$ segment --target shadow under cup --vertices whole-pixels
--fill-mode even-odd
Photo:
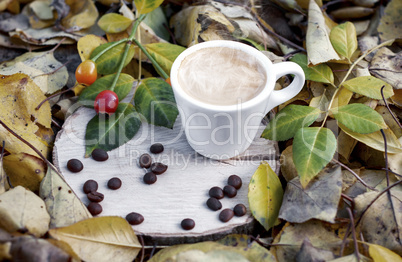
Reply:
[[[293,62],[285,62],[274,65],[267,57],[255,48],[238,42],[223,40],[216,40],[198,44],[191,47],[182,52],[173,63],[170,78],[178,109],[188,142],[193,149],[200,154],[213,159],[228,159],[243,153],[253,142],[255,136],[261,125],[262,118],[274,107],[290,99],[300,91],[304,83],[304,75],[302,69]],[[273,91],[277,78],[289,73],[294,74],[295,78],[289,87],[279,91]],[[236,78],[236,74],[231,73],[239,69],[244,79]],[[190,56],[191,63],[186,62]],[[238,56],[232,57],[236,52]],[[221,55],[224,51],[228,54]],[[202,79],[198,84],[197,79]],[[190,67],[193,62],[194,67]]]

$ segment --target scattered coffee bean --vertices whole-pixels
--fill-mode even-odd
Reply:
[[[141,214],[134,212],[129,213],[126,217],[126,221],[127,220],[129,224],[133,225],[137,225],[141,224],[144,220],[144,218]]]
[[[67,167],[70,171],[75,173],[79,172],[83,169],[83,165],[81,161],[77,159],[70,159],[67,163]]]
[[[209,208],[214,211],[216,211],[222,208],[222,204],[221,203],[218,199],[212,197],[208,199],[206,203]]]
[[[223,190],[224,194],[230,198],[232,198],[236,196],[237,194],[237,192],[236,188],[232,187],[234,186],[226,185]]]
[[[235,215],[239,217],[243,216],[245,215],[247,211],[246,207],[242,204],[237,204],[234,208],[233,210]]]
[[[105,150],[98,148],[97,148],[93,150],[92,154],[91,154],[93,159],[97,161],[105,161],[109,158],[108,154]]]
[[[99,214],[103,211],[102,207],[99,203],[93,202],[91,202],[87,207],[89,212],[94,216],[98,215]]]
[[[152,163],[151,167],[151,171],[156,174],[158,175],[163,173],[167,170],[168,166],[162,163],[158,162],[154,163]]]
[[[232,176],[229,176],[227,183],[232,186],[236,189],[240,189],[242,185],[242,180],[239,176],[235,175],[230,175]]]
[[[152,145],[151,144],[150,151],[151,153],[158,154],[164,151],[164,146],[160,143],[156,143]]]
[[[87,198],[92,202],[99,202],[103,201],[104,197],[104,195],[102,193],[94,191],[95,192],[91,192],[87,194]]]
[[[214,186],[216,187],[212,187],[209,191],[209,196],[212,197],[216,198],[217,199],[222,199],[224,197],[224,193],[222,189],[220,187]]]
[[[143,178],[143,181],[147,184],[153,184],[157,181],[157,177],[153,172],[149,172],[145,174]]]
[[[84,183],[83,188],[84,193],[88,194],[88,193],[92,192],[97,191],[98,187],[98,183],[96,181],[92,180],[88,180]]]
[[[107,184],[108,188],[115,190],[119,189],[121,187],[122,183],[122,182],[119,178],[115,177],[109,180]]]
[[[233,218],[234,214],[233,210],[229,209],[225,209],[221,211],[219,215],[219,220],[221,220],[223,222],[227,222],[231,219]]]
[[[139,159],[139,161],[140,167],[144,168],[148,168],[150,167],[152,163],[152,159],[150,155],[148,154],[142,154]]]
[[[183,219],[181,223],[181,227],[185,230],[190,230],[194,228],[195,226],[195,221],[193,219],[187,218],[185,219]]]

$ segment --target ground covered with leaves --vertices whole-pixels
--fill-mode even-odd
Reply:
[[[0,146],[2,150],[0,168],[0,260],[11,261],[247,261],[402,261],[402,145],[402,50],[402,2],[398,0],[339,0],[327,1],[317,0],[227,1],[155,0],[127,2],[115,0],[0,0]],[[97,148],[111,150],[122,145],[135,135],[143,117],[150,124],[172,128],[178,114],[177,108],[161,106],[155,118],[150,115],[150,103],[161,101],[175,102],[169,82],[170,69],[175,58],[188,47],[198,43],[218,39],[239,41],[255,47],[274,62],[293,61],[302,67],[306,76],[305,86],[300,93],[268,114],[269,122],[261,137],[279,142],[281,170],[279,176],[263,161],[249,183],[249,209],[259,225],[248,235],[229,235],[220,240],[170,246],[145,245],[141,236],[137,236],[125,219],[120,217],[93,217],[51,162],[52,144],[65,119],[81,106],[93,107],[99,92],[112,89],[121,101],[136,87],[132,102],[118,104],[115,116],[132,116],[129,123],[122,123],[118,117],[105,120],[96,115],[87,126],[87,139],[96,142],[85,146],[87,157]],[[96,63],[98,79],[87,86],[76,82],[75,70],[85,59]],[[116,139],[100,143],[100,138],[112,134],[117,137],[122,129],[129,130],[127,140]],[[275,88],[280,89],[288,86],[292,76],[280,78]],[[100,131],[100,120],[110,127]]]

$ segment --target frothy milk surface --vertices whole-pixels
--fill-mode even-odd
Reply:
[[[199,50],[186,57],[182,62],[178,71],[178,80],[181,87],[187,94],[200,101],[211,104],[218,105],[232,105],[245,102],[253,98],[261,92],[265,85],[266,81],[266,75],[264,69],[256,58],[248,54],[243,51],[226,47],[212,47]]]

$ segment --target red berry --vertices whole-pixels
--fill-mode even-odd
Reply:
[[[102,113],[113,114],[116,110],[118,106],[119,102],[119,101],[118,97],[116,93],[110,90],[103,90],[105,91],[100,92],[95,99],[94,108],[97,114],[98,113]]]
[[[77,82],[81,84],[90,85],[96,81],[97,77],[97,71],[95,62],[91,60],[84,60],[77,68],[75,74]]]

